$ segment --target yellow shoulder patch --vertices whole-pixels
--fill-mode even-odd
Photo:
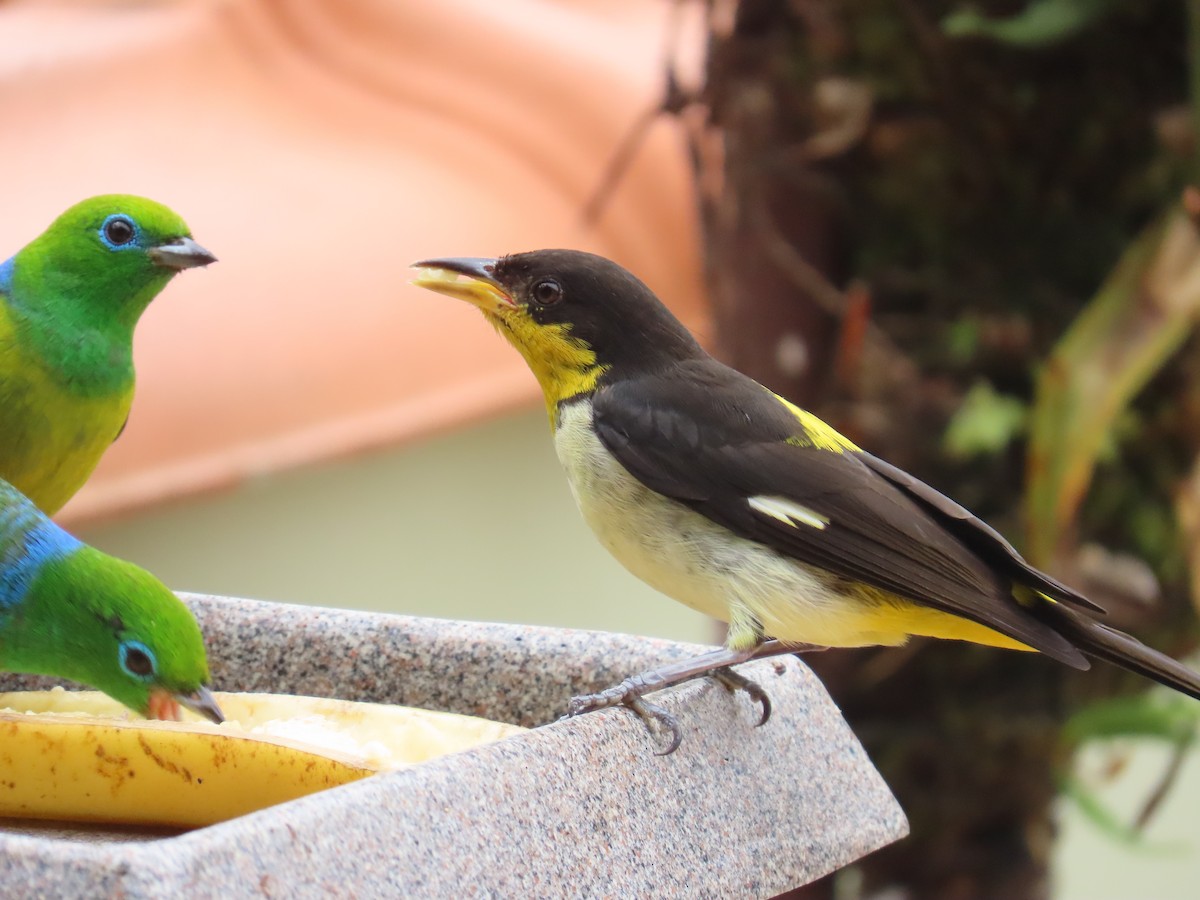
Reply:
[[[803,433],[792,438],[787,442],[800,446],[811,446],[821,450],[839,453],[859,451],[859,447],[817,417],[776,394],[772,394],[796,417],[802,427]]]

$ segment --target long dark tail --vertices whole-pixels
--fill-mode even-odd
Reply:
[[[1174,659],[1147,646],[1131,636],[1094,620],[1060,603],[1045,604],[1042,610],[1055,629],[1087,655],[1110,663],[1143,676],[1196,699],[1200,699],[1200,675]]]

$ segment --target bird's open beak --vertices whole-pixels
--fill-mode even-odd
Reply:
[[[412,264],[413,268],[422,269],[421,273],[411,281],[414,285],[464,300],[487,312],[497,312],[515,307],[514,301],[496,280],[493,273],[497,260],[485,258],[446,258],[420,261]]]
[[[181,237],[169,243],[150,248],[147,253],[150,259],[160,266],[176,270],[206,266],[218,260],[214,255],[189,237]]]

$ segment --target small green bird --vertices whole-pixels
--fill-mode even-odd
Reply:
[[[1046,654],[1074,668],[1088,669],[1088,656],[1111,662],[1200,700],[1200,674],[1092,618],[1104,609],[1027,563],[1003,537],[956,502],[860,448],[820,420],[710,356],[643,283],[612,261],[577,251],[547,250],[490,259],[453,258],[423,261],[416,285],[471,302],[521,352],[543,390],[557,451],[582,514],[605,548],[641,580],[678,601],[730,624],[726,648],[628,679],[610,690],[572,700],[568,715],[623,704],[671,729],[673,751],[682,735],[672,716],[641,698],[650,691],[711,672],[729,687],[745,689],[770,712],[766,693],[727,667],[750,659],[803,649],[903,644],[911,636],[946,638]]]
[[[209,265],[216,257],[192,240],[188,227],[178,215],[154,201],[127,195],[104,195],[85,200],[63,213],[46,231],[0,266],[0,478],[6,479],[50,515],[58,511],[87,480],[103,454],[125,427],[134,394],[133,331],[147,305],[181,269]]]
[[[192,614],[175,595],[147,571],[88,547],[60,528],[11,485],[0,479],[0,670],[54,676],[87,684],[107,694],[141,715],[158,719],[179,719],[179,703],[220,724],[224,717],[207,687],[209,671],[201,632]]]

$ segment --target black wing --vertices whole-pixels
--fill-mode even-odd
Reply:
[[[1089,601],[1029,566],[1001,536],[957,504],[898,469],[859,451],[838,453],[813,447],[796,416],[757,383],[710,360],[704,365],[689,362],[668,376],[644,377],[604,387],[593,396],[594,425],[601,441],[635,477],[652,489],[676,499],[741,536],[763,543],[795,559],[980,623],[1073,666],[1087,669],[1087,661],[1070,642],[1012,598],[1013,583],[1021,583],[1067,602],[1095,608]],[[750,497],[782,497],[829,520],[825,528],[788,524],[749,506]]]
[[[985,558],[995,558],[1000,568],[1008,572],[1013,580],[1061,601],[1104,615],[1106,610],[1080,593],[1027,563],[1007,540],[990,526],[958,503],[906,472],[865,452],[859,452],[858,457],[869,467],[905,492],[935,515],[945,520],[946,525],[955,535]]]

